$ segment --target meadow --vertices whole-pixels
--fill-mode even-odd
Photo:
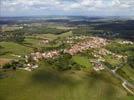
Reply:
[[[88,68],[92,67],[92,66],[89,59],[86,57],[81,56],[77,55],[78,56],[73,56],[72,60],[80,65],[82,65],[84,67]]]
[[[31,98],[35,100],[131,100],[134,98],[130,96],[127,96],[127,92],[120,86],[120,81],[119,81],[108,73],[109,72],[104,71],[101,73],[95,73],[94,71],[90,72],[76,71],[72,70],[68,71],[60,72],[52,69],[51,66],[43,62],[40,63],[40,68],[32,72],[22,71],[24,70],[11,71],[3,72],[9,77],[2,79],[0,79],[0,99],[3,100],[31,100]]]
[[[2,53],[0,56],[2,58],[6,58],[13,59],[17,57],[14,55],[20,55],[24,56],[24,55],[29,53],[33,51],[32,48],[24,46],[24,45],[13,42],[0,42],[0,46],[3,48],[0,49]]]

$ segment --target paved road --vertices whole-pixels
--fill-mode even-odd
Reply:
[[[130,90],[127,86],[132,87],[130,88],[134,89],[134,84],[133,84],[129,82],[118,74],[115,72],[122,67],[124,66],[122,66],[118,67],[113,70],[112,70],[109,68],[105,66],[105,68],[117,78],[121,80],[122,81],[122,85],[127,91],[133,95],[134,95],[134,92]]]
[[[122,85],[127,91],[133,95],[134,95],[134,92],[130,90],[127,86],[127,83],[125,82],[123,82]]]

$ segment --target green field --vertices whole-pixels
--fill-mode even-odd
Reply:
[[[112,67],[115,67],[121,63],[121,60],[118,59],[110,55],[103,57],[107,60],[105,61],[112,65]]]
[[[134,71],[131,67],[125,66],[121,69],[131,78],[129,79],[133,80],[133,84],[134,82]]]
[[[29,72],[21,70],[13,71],[9,71],[5,72],[8,77],[3,79],[0,79],[0,100],[49,100],[132,100],[132,97],[127,95],[126,91],[120,86],[120,82],[104,70],[102,73],[89,72],[91,73],[80,71],[66,71],[61,72],[51,69],[51,66],[48,65],[44,63],[41,63],[40,68],[32,72]]]
[[[42,37],[49,39],[49,40],[53,40],[59,38],[64,38],[70,36],[74,35],[73,34],[72,31],[68,31],[70,32],[66,32],[58,35],[47,33],[49,34],[41,34],[36,36],[36,38],[44,38]]]
[[[72,58],[74,62],[75,62],[80,65],[85,66],[83,67],[90,68],[92,66],[89,59],[87,57],[79,56],[73,56],[73,58]]]
[[[0,47],[1,45],[2,49],[0,49],[2,53],[3,52],[2,56],[1,54],[0,57],[3,58],[12,58],[10,59],[15,58],[17,57],[13,56],[14,55],[24,55],[32,52],[32,49],[29,47],[24,46],[24,45],[12,42],[0,42]]]
[[[134,83],[134,71],[130,66],[126,65],[124,65],[118,72],[120,71],[122,73],[119,73],[120,75],[132,83]]]

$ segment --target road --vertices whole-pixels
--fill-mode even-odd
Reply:
[[[134,92],[127,87],[128,86],[132,88],[133,90],[134,88],[134,84],[133,84],[129,82],[118,74],[116,72],[117,70],[123,67],[123,66],[118,67],[113,70],[112,70],[106,66],[105,67],[106,69],[117,78],[121,80],[122,81],[122,85],[127,91],[133,95],[134,95]]]
[[[134,95],[134,92],[132,91],[126,86],[128,84],[125,82],[123,82],[122,85],[127,91],[133,95]]]

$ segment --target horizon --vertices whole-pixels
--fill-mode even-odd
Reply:
[[[126,17],[130,17],[134,16],[134,1],[132,0],[94,0],[48,0],[28,0],[30,1],[25,0],[21,1],[22,0],[1,0],[0,13],[0,17],[13,17],[30,16],[56,16],[87,16],[92,17],[96,16],[101,17],[113,16],[117,16],[121,17],[125,16]]]
[[[34,18],[45,17],[43,18],[48,17],[82,17],[93,18],[97,17],[98,18],[111,18],[109,17],[118,18],[134,18],[134,14],[133,16],[124,16],[126,15],[122,16],[117,16],[113,15],[109,16],[94,16],[80,15],[22,15],[18,16],[0,16],[0,18],[4,18],[7,17],[12,18],[19,17],[17,18],[22,17],[34,17],[32,18],[36,17]]]

